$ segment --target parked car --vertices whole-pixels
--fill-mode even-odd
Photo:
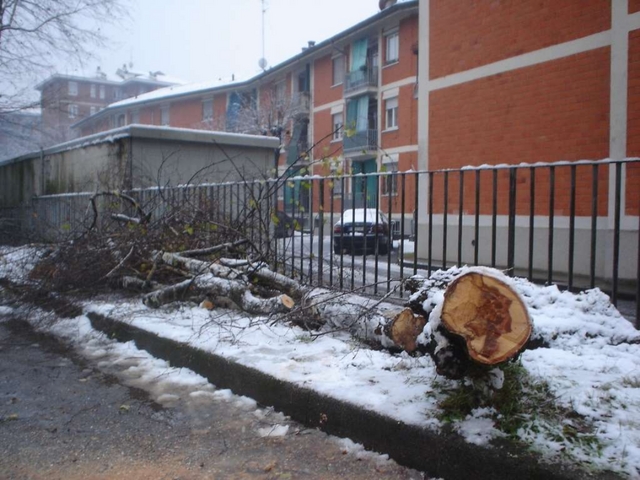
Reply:
[[[380,254],[387,254],[391,247],[389,236],[389,221],[385,214],[375,209],[350,209],[345,211],[339,221],[334,225],[333,232],[333,247],[335,255],[345,251],[354,254],[361,252]]]
[[[292,217],[286,213],[282,211],[276,211],[275,218],[272,218],[272,222],[275,224],[274,229],[274,234],[275,238],[284,238],[293,236],[295,231],[298,230],[298,231],[302,230],[302,224],[300,220]]]

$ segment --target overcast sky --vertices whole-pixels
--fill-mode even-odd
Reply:
[[[132,61],[136,70],[161,70],[167,75],[193,82],[227,79],[234,73],[237,79],[245,79],[259,72],[258,62],[262,54],[261,0],[127,0],[131,6],[130,19],[124,25],[108,29],[109,35],[117,45],[110,49],[98,52],[99,59],[85,66],[85,72],[93,72],[98,63],[111,78],[120,65]],[[309,40],[322,41],[379,12],[378,0],[266,0],[265,29],[265,55],[269,65],[273,66],[300,52]],[[81,73],[69,68],[59,73]]]

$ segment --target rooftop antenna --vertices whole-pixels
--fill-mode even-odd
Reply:
[[[266,5],[265,0],[261,0],[262,24],[262,56],[259,60],[258,65],[261,70],[265,71],[268,64],[265,55],[265,21]]]

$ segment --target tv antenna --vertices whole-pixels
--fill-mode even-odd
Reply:
[[[266,0],[261,0],[262,25],[262,55],[258,62],[259,68],[265,72],[268,63],[265,56],[265,15],[267,8],[266,4]]]

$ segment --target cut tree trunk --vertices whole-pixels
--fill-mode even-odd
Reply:
[[[474,362],[484,365],[496,365],[514,357],[523,349],[531,333],[531,321],[526,307],[517,293],[505,283],[492,276],[477,272],[470,272],[459,277],[450,284],[445,292],[441,316],[441,324],[447,332],[463,339],[470,359]]]
[[[325,331],[340,330],[349,331],[358,338],[368,343],[389,349],[404,350],[412,353],[417,347],[416,340],[424,328],[426,321],[424,317],[414,314],[411,309],[349,293],[342,293],[320,288],[315,288],[304,295],[297,309],[291,312],[294,322],[309,329],[317,329],[323,326]]]

